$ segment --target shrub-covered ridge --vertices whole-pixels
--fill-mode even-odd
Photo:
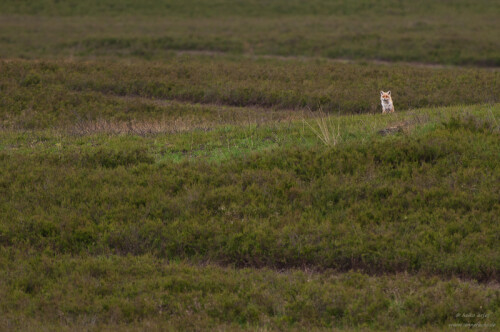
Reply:
[[[238,154],[231,154],[230,149],[239,149],[229,137],[219,145],[206,145],[208,155],[229,148],[227,156],[213,162],[183,149],[199,148],[196,136],[188,133],[163,137],[171,146],[153,145],[149,141],[163,138],[118,137],[101,147],[94,136],[76,138],[71,145],[48,136],[49,146],[18,135],[16,145],[5,146],[0,153],[2,165],[2,224],[0,239],[4,246],[23,246],[62,253],[123,254],[152,254],[159,257],[189,259],[241,266],[286,268],[306,266],[342,270],[359,269],[368,273],[409,271],[449,276],[454,275],[481,280],[497,280],[500,263],[498,255],[499,173],[498,127],[491,118],[499,115],[496,107],[494,112],[479,112],[477,116],[444,118],[439,122],[430,121],[407,132],[385,136],[375,133],[371,136],[350,133],[342,126],[346,140],[334,148],[314,144],[314,135],[305,133],[300,139],[301,127],[298,123],[295,139],[270,142],[263,145],[256,144],[257,152],[244,149]],[[186,156],[177,159],[176,144]],[[234,128],[235,132],[245,138],[244,128]],[[294,135],[285,125],[281,130],[288,135]],[[175,141],[167,137],[180,136],[186,139]]]
[[[499,71],[451,68],[423,68],[407,66],[388,66],[295,61],[264,60],[194,57],[182,57],[159,63],[139,61],[130,63],[117,62],[47,61],[3,61],[0,67],[0,125],[7,128],[32,129],[71,126],[81,122],[106,120],[123,121],[155,121],[173,122],[180,119],[201,126],[205,123],[244,123],[261,119],[268,121],[278,109],[315,110],[321,107],[324,111],[343,114],[380,112],[379,90],[388,88],[392,91],[396,112],[417,107],[498,102],[500,94]],[[257,106],[259,110],[229,109],[219,108],[213,104],[243,107]],[[191,105],[177,101],[201,103],[206,105]],[[284,117],[278,113],[277,118]]]

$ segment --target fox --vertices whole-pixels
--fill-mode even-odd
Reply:
[[[393,102],[391,96],[391,91],[386,92],[380,91],[381,98],[380,96],[382,107],[382,112],[383,114],[390,113],[394,113],[394,109]]]

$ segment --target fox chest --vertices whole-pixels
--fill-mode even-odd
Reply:
[[[393,104],[391,100],[381,100],[382,106],[384,110],[391,110],[393,108]]]

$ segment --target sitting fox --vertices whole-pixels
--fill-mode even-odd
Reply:
[[[390,113],[394,113],[394,108],[391,96],[391,91],[386,92],[380,91],[381,96],[382,112],[383,114]]]

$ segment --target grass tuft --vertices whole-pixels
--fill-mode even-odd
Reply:
[[[320,107],[319,114],[315,119],[316,125],[317,123],[317,128],[313,127],[305,118],[303,121],[323,143],[327,146],[335,146],[341,141],[342,137],[340,131],[340,125],[337,121],[337,127],[333,124],[333,118],[326,115]]]

